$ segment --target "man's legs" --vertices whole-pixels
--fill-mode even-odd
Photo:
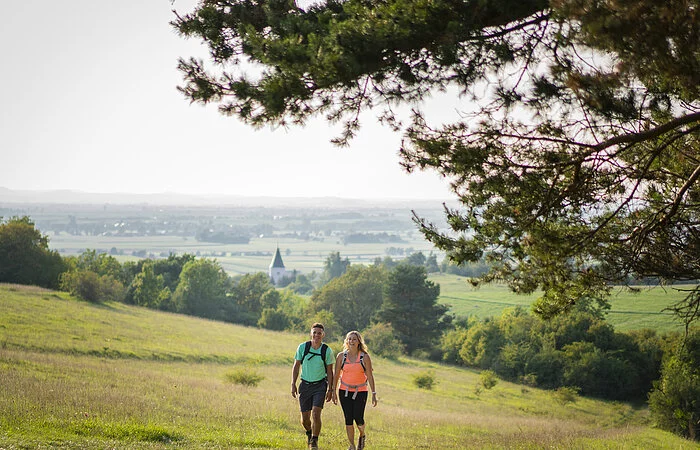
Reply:
[[[317,406],[313,406],[311,413],[311,428],[313,437],[318,437],[320,434],[322,422],[321,419],[322,408]]]
[[[308,438],[308,442],[306,443],[310,443],[311,439],[312,432],[311,411],[303,411],[305,412],[301,412],[301,423],[303,427],[304,428]]]

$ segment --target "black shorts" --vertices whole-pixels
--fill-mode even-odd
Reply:
[[[346,426],[352,426],[354,421],[359,427],[365,424],[364,416],[365,408],[368,397],[368,391],[363,391],[357,392],[356,399],[352,398],[355,391],[347,391],[340,388],[338,395],[344,415]]]
[[[300,411],[303,412],[311,411],[314,406],[321,408],[324,406],[328,384],[327,380],[325,379],[315,383],[309,383],[303,380],[301,382],[299,386],[299,397]]]

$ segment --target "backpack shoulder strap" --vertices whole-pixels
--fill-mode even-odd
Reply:
[[[329,347],[324,343],[322,343],[321,350],[321,359],[323,362],[324,368],[326,365],[326,356]]]
[[[361,366],[366,373],[366,369],[364,363],[364,358],[365,354],[366,353],[362,352],[360,354],[360,362]]]
[[[341,369],[343,368],[346,362],[347,358],[348,351],[346,349],[343,353],[343,357],[341,365]]]
[[[306,357],[310,351],[311,345],[311,341],[307,341],[305,344],[304,350],[301,361],[301,363],[302,365]]]

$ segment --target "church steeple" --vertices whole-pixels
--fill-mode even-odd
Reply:
[[[280,247],[277,247],[275,255],[272,262],[270,266],[270,268],[285,268],[281,255],[279,248]]]
[[[278,246],[272,261],[269,267],[269,275],[271,280],[273,284],[278,284],[281,279],[286,275],[286,270],[284,264],[282,260],[281,254]]]

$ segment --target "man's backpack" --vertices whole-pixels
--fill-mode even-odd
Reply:
[[[304,350],[301,361],[301,364],[312,359],[312,358],[316,356],[320,356],[325,368],[325,358],[328,348],[328,346],[323,342],[320,349],[320,353],[316,353],[311,351],[311,341],[307,341],[305,344]],[[307,360],[306,357],[309,353],[311,355]]]

